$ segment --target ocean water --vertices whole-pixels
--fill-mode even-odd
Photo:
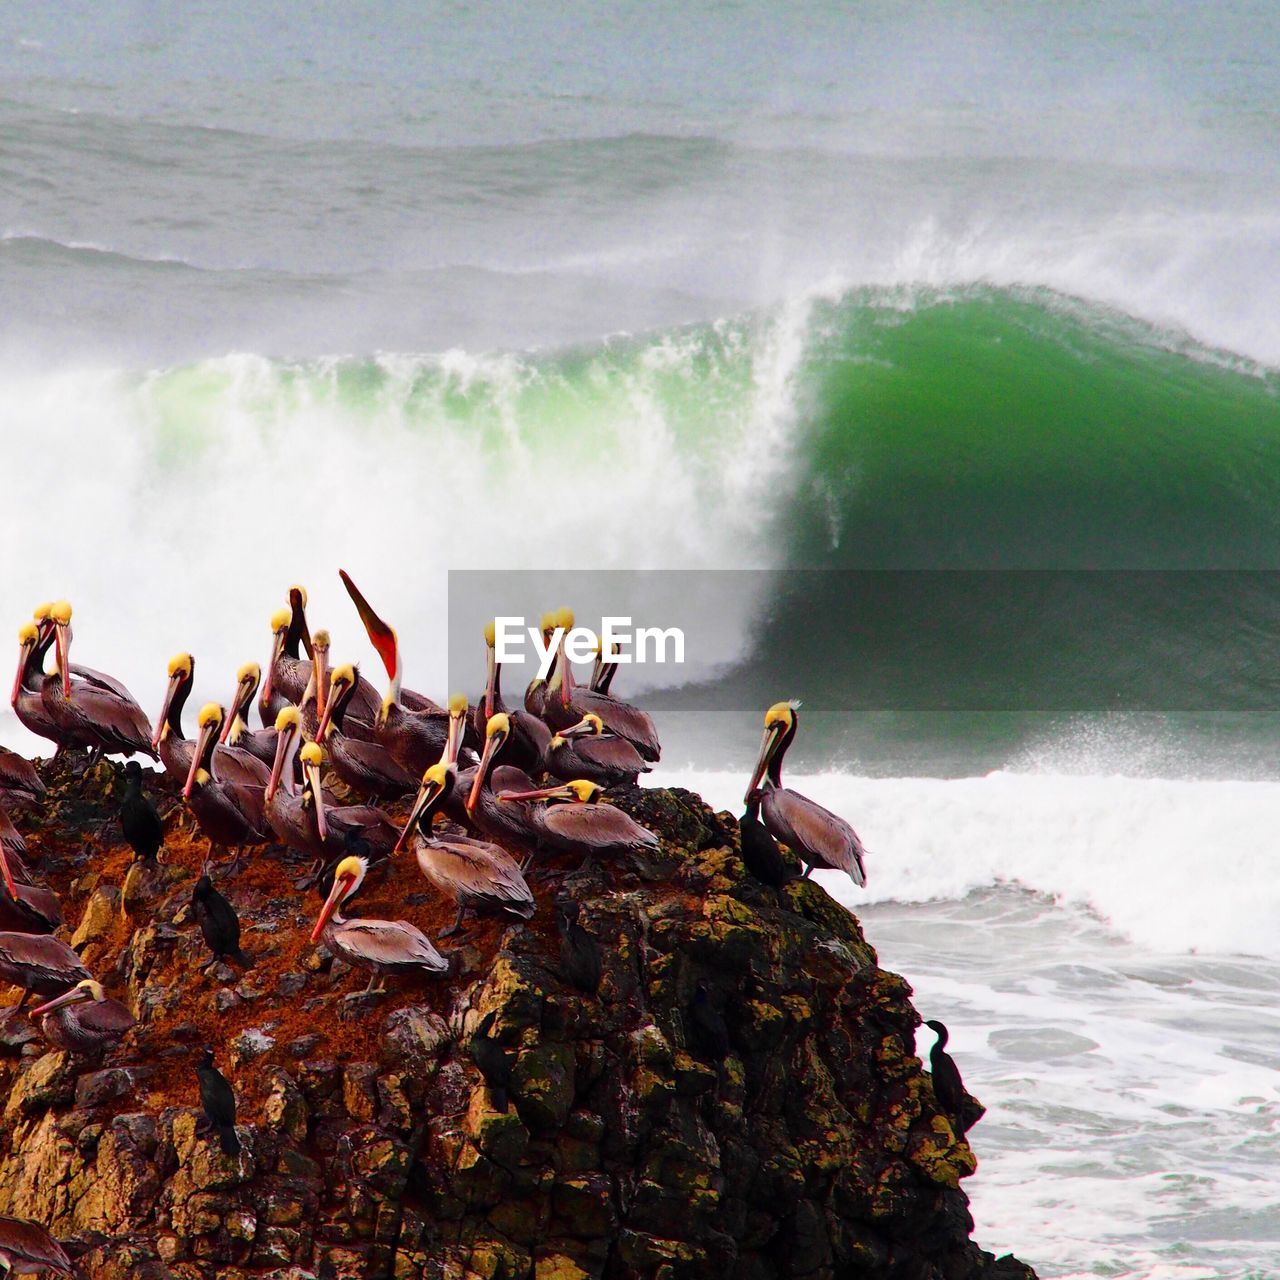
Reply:
[[[1280,809],[1273,650],[1280,623],[1280,310],[1280,11],[1268,3],[899,4],[633,3],[461,6],[197,3],[169,9],[13,0],[0,13],[0,609],[15,628],[40,599],[74,600],[77,655],[122,677],[154,713],[173,651],[196,652],[198,697],[227,698],[239,663],[266,655],[269,618],[290,582],[303,582],[337,652],[374,662],[335,574],[345,566],[402,634],[408,683],[445,694],[447,570],[507,568],[759,570],[724,619],[741,643],[719,685],[653,695],[667,745],[662,779],[694,784],[727,808],[739,802],[764,705],[782,696],[808,699],[791,765],[803,788],[852,819],[871,849],[869,892],[830,885],[859,911],[884,960],[914,981],[923,1013],[949,1022],[957,1061],[990,1111],[973,1136],[983,1166],[970,1184],[980,1241],[1020,1252],[1045,1275],[1237,1280],[1274,1274],[1279,1253],[1274,820]],[[850,635],[867,617],[846,572],[935,569],[1073,571],[1034,619],[1018,678],[1059,674],[1054,708],[877,707]],[[1092,570],[1207,573],[1195,628],[1176,593]],[[934,663],[909,644],[878,658],[911,686],[929,687]],[[950,649],[951,675],[991,665],[972,627]],[[1158,694],[1137,716],[1109,703],[1139,683]],[[33,747],[5,714],[0,739]],[[1071,623],[1071,666],[1057,645]]]

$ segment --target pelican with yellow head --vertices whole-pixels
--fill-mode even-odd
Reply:
[[[352,855],[341,859],[334,868],[331,886],[310,936],[312,944],[322,939],[330,951],[350,965],[371,973],[366,995],[385,988],[385,979],[390,976],[415,974],[440,975],[449,972],[449,962],[417,927],[408,922],[373,919],[347,919],[341,909],[358,892],[368,873],[368,858]]]
[[[814,868],[846,872],[859,888],[866,883],[865,848],[850,823],[803,795],[782,785],[782,762],[798,731],[799,701],[777,702],[766,711],[761,748],[746,791],[747,806],[758,803],[761,821],[775,838],[792,849],[805,865],[806,878]]]

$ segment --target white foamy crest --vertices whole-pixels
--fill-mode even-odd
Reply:
[[[788,784],[851,821],[868,847],[868,887],[860,892],[843,876],[822,876],[826,887],[854,909],[867,902],[957,899],[978,888],[1013,882],[1096,912],[1122,933],[1148,947],[1173,953],[1199,949],[1273,956],[1280,954],[1274,923],[1280,911],[1280,871],[1274,858],[1275,830],[1280,810],[1280,784],[1272,782],[1189,781],[1146,778],[1033,775],[998,772],[985,777],[953,780],[919,778],[871,779],[835,773],[791,778]],[[690,786],[716,805],[739,812],[744,778],[739,774],[663,772],[663,783]]]

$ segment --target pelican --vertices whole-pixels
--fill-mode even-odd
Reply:
[[[849,823],[801,794],[782,786],[781,771],[784,757],[797,733],[799,702],[778,702],[767,710],[761,749],[746,793],[745,802],[749,807],[758,797],[763,824],[775,838],[790,847],[805,864],[804,876],[808,877],[814,868],[845,871],[859,888],[866,884],[864,848],[860,839]]]
[[[397,763],[415,778],[440,756],[448,737],[448,712],[433,703],[420,709],[410,706],[402,697],[402,664],[396,632],[376,614],[345,571],[340,570],[340,576],[357,609],[372,644],[382,660],[390,681],[388,691],[382,702],[375,727],[376,737]]]
[[[72,1262],[59,1242],[43,1227],[34,1222],[7,1216],[0,1216],[0,1264],[4,1277],[39,1274],[44,1271],[52,1271],[61,1275],[74,1276]]]
[[[368,970],[371,974],[366,993],[374,992],[379,979],[394,974],[416,973],[442,974],[449,970],[449,962],[417,928],[408,922],[371,919],[345,919],[341,914],[342,905],[358,891],[368,872],[368,859],[358,856],[347,856],[335,866],[332,887],[310,936],[312,944],[322,938],[331,951],[353,967]]]
[[[506,751],[507,762],[534,774],[541,773],[551,740],[551,733],[540,718],[526,710],[507,708],[501,692],[501,665],[496,653],[496,621],[491,621],[483,628],[487,649],[487,676],[485,693],[474,708],[473,725],[477,737],[483,737],[490,717],[500,712],[508,714],[511,727],[511,738]]]
[[[26,623],[19,629],[18,636],[20,648],[17,670],[11,696],[11,704],[18,719],[29,731],[54,743],[56,756],[66,749],[81,745],[79,736],[65,732],[55,722],[45,707],[42,692],[46,680],[57,678],[44,675],[45,658],[54,640],[54,631],[51,621]]]
[[[312,644],[305,616],[307,597],[305,588],[294,585],[289,592],[289,607],[275,611],[270,620],[273,642],[259,701],[259,709],[263,726],[270,726],[284,707],[299,700],[311,671]],[[301,658],[301,648],[306,648],[307,659]]]
[[[256,759],[243,752],[224,768],[223,759],[215,759],[216,740],[224,718],[222,708],[214,702],[203,707],[198,720],[199,733],[183,791],[183,796],[212,845],[225,848],[267,843],[265,787],[269,775]]]
[[[14,932],[2,932],[0,936],[0,981],[21,987],[24,993],[16,1011],[21,1011],[32,993],[48,997],[61,994],[78,982],[92,977],[75,952],[58,938]]]
[[[560,800],[568,803],[532,805],[530,810],[540,845],[561,851],[583,854],[583,867],[587,866],[597,852],[629,851],[640,852],[656,849],[659,843],[658,837],[615,806],[601,802],[603,789],[593,782],[581,778],[557,786],[522,792],[501,793],[496,798],[499,806],[516,803]]]
[[[122,1003],[108,996],[100,983],[90,978],[81,980],[69,991],[31,1010],[29,1017],[33,1020],[39,1019],[41,1033],[49,1043],[62,1050],[87,1055],[100,1053],[115,1045],[136,1021]]]
[[[357,791],[381,799],[402,798],[415,788],[415,778],[392,758],[387,749],[378,742],[349,737],[344,728],[347,710],[358,688],[359,676],[353,664],[342,664],[331,672],[329,692],[315,737],[327,751],[334,771],[343,782]]]
[[[158,754],[151,744],[152,730],[146,716],[126,688],[111,677],[84,667],[71,668],[69,656],[72,640],[71,605],[63,600],[53,606],[50,615],[54,628],[57,678],[46,680],[42,687],[42,699],[50,718],[64,732],[80,736],[84,744],[105,754],[145,754],[154,759]]]
[[[651,771],[651,767],[630,742],[607,731],[599,715],[588,713],[576,724],[565,728],[551,740],[546,759],[546,769],[552,776],[565,781],[582,778],[596,782],[605,787],[637,784],[639,773]]]
[[[539,827],[530,806],[517,803],[497,804],[499,792],[529,792],[536,789],[536,783],[522,770],[514,766],[502,765],[495,768],[492,763],[503,750],[511,734],[510,721],[507,713],[497,713],[487,723],[484,749],[466,794],[465,807],[467,821],[486,835],[528,845],[537,842]],[[459,775],[457,781],[460,789],[466,775]]]
[[[248,728],[249,711],[261,682],[261,668],[255,661],[242,664],[236,674],[236,688],[228,708],[219,739],[220,744],[235,747],[248,752],[270,767],[274,759],[276,747],[276,738],[274,726],[255,731]]]
[[[194,745],[193,741],[185,737],[181,721],[184,709],[194,684],[194,656],[184,652],[175,655],[169,663],[165,698],[151,744],[169,775],[184,781],[189,772]]]
[[[574,619],[571,611],[563,610],[556,617],[562,632],[557,652],[557,663],[547,687],[542,714],[549,726],[557,733],[578,724],[586,714],[595,714],[610,732],[629,741],[646,761],[658,762],[661,750],[657,730],[651,717],[643,711],[611,696],[576,686],[571,664],[564,652],[565,637],[573,627]]]
[[[0,746],[0,805],[16,809],[31,809],[38,808],[45,795],[45,786],[31,762],[23,756],[7,748]]]
[[[327,807],[322,784],[323,749],[316,743],[301,743],[301,716],[297,708],[286,708],[277,719],[278,747],[266,794],[268,819],[277,836],[285,843],[320,860],[345,852],[350,838],[367,840],[378,853],[389,855],[396,842],[396,828],[381,810],[367,805]],[[299,787],[295,780],[295,764],[300,759],[304,783]]]
[[[429,882],[457,905],[457,915],[453,924],[439,935],[444,938],[458,932],[466,910],[509,915],[524,921],[532,917],[535,907],[533,896],[517,865],[510,855],[496,845],[464,836],[433,835],[432,822],[450,785],[447,765],[440,761],[425,772],[419,794],[405,829],[418,828],[412,844],[420,870]]]

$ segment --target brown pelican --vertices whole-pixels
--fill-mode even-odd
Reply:
[[[31,994],[50,996],[61,994],[76,983],[92,976],[82,963],[79,956],[66,944],[53,937],[14,932],[2,932],[0,936],[0,980],[23,989],[23,997],[16,1010],[24,1008]]]
[[[443,894],[453,899],[457,908],[456,920],[439,935],[445,937],[457,932],[467,910],[508,915],[524,921],[532,917],[535,907],[533,896],[511,855],[495,845],[460,835],[433,835],[432,822],[450,785],[448,765],[440,761],[425,772],[421,788],[405,829],[417,828],[412,847],[423,875]]]
[[[484,751],[466,792],[465,809],[467,821],[488,836],[529,845],[537,841],[539,829],[531,806],[518,803],[497,804],[498,792],[533,791],[537,785],[522,769],[507,765],[494,766],[494,760],[503,751],[511,733],[509,716],[499,712],[487,722]],[[461,791],[466,775],[462,774],[456,779],[455,788]]]
[[[89,1054],[100,1053],[116,1044],[136,1021],[128,1010],[121,1002],[107,996],[101,984],[91,978],[81,980],[69,991],[31,1010],[29,1017],[34,1021],[39,1017],[41,1033],[48,1042],[58,1048],[72,1053]]]
[[[572,628],[574,619],[571,611],[564,610],[556,619],[562,628],[556,667],[548,684],[542,712],[544,719],[555,732],[577,725],[586,714],[596,714],[610,732],[629,741],[646,761],[655,762],[660,759],[660,744],[656,728],[651,717],[640,709],[605,694],[576,686],[571,665],[564,653],[564,637]]]
[[[379,979],[393,974],[418,973],[440,974],[448,972],[449,962],[417,928],[408,922],[371,919],[344,919],[340,907],[358,891],[368,872],[369,863],[365,857],[349,856],[342,859],[334,869],[333,884],[310,937],[313,943],[322,937],[329,949],[348,964],[368,971],[372,974],[366,992],[373,992]]]
[[[505,754],[507,762],[536,775],[542,772],[551,737],[550,731],[539,717],[523,709],[511,709],[506,705],[501,692],[501,665],[496,654],[496,624],[492,620],[484,629],[487,652],[487,676],[485,693],[474,708],[472,724],[477,737],[483,738],[490,718],[499,712],[506,713],[510,719],[511,735]]]
[[[558,786],[497,795],[499,807],[512,804],[555,800],[568,802],[557,804],[534,804],[530,807],[540,846],[582,855],[586,867],[597,852],[631,851],[638,852],[656,849],[659,843],[658,837],[615,806],[602,802],[603,791],[600,786],[587,780],[574,780]]]
[[[274,726],[255,731],[248,728],[249,711],[261,683],[261,667],[255,662],[247,662],[239,668],[236,675],[236,688],[228,708],[219,740],[220,744],[239,748],[255,756],[269,767],[273,763],[276,747],[276,738]]]
[[[273,830],[285,844],[322,860],[346,852],[348,839],[365,839],[378,855],[389,855],[396,843],[397,828],[381,810],[367,805],[327,807],[322,781],[324,751],[316,742],[301,744],[301,716],[297,708],[286,708],[277,720],[278,748],[267,790],[267,816]],[[301,761],[303,781],[300,787],[295,780],[295,761]]]
[[[359,676],[354,666],[346,663],[334,669],[331,675],[329,692],[315,737],[325,748],[334,771],[342,781],[360,793],[380,799],[395,799],[407,795],[416,785],[414,776],[397,763],[381,743],[347,736],[344,727],[348,707],[358,687]]]
[[[67,733],[58,726],[45,708],[42,693],[45,681],[57,677],[46,677],[43,670],[46,655],[55,640],[52,622],[25,623],[17,632],[20,647],[17,671],[11,697],[11,704],[20,723],[31,732],[54,743],[58,755],[64,750],[81,745],[79,735]]]
[[[183,712],[194,683],[194,657],[188,653],[179,653],[170,660],[165,698],[152,741],[152,745],[168,774],[184,782],[190,769],[194,742],[186,738],[181,723]]]
[[[0,805],[15,809],[38,808],[45,794],[45,786],[31,762],[23,756],[7,748],[0,746]]]
[[[805,878],[815,868],[845,871],[858,887],[866,884],[864,848],[860,839],[849,823],[801,794],[783,787],[781,777],[783,759],[797,732],[799,702],[778,702],[767,710],[761,748],[744,800],[750,806],[759,792],[760,812],[764,825],[775,838],[788,846],[805,864]]]
[[[580,722],[563,730],[552,739],[546,758],[546,769],[552,776],[566,781],[581,778],[596,782],[605,787],[636,784],[639,773],[651,771],[651,767],[630,742],[607,731],[599,716],[589,712]]]
[[[312,643],[305,616],[307,597],[305,588],[295,585],[289,589],[289,607],[275,612],[271,619],[273,643],[259,702],[259,708],[263,726],[271,726],[283,707],[300,699],[311,670]],[[307,654],[306,660],[300,654],[304,647]]]
[[[402,664],[396,632],[376,614],[345,571],[339,570],[343,582],[356,607],[373,646],[382,660],[390,681],[389,689],[383,700],[375,727],[376,737],[397,763],[414,777],[418,777],[439,758],[447,740],[449,717],[447,711],[433,703],[416,710],[402,698]]]
[[[151,744],[152,730],[146,716],[126,688],[111,677],[84,667],[72,669],[69,658],[72,639],[70,603],[63,601],[53,606],[50,616],[54,626],[57,678],[46,680],[42,687],[42,699],[49,716],[63,732],[80,736],[84,745],[106,754],[118,753],[127,755],[141,753],[157,759],[157,753]]]
[[[231,760],[226,756],[215,760],[215,747],[224,716],[219,704],[209,703],[203,708],[198,719],[199,733],[183,791],[183,796],[212,845],[227,848],[261,844],[267,841],[265,787],[270,775],[256,759],[244,753]]]
[[[43,1227],[33,1222],[8,1216],[0,1216],[0,1264],[4,1276],[34,1275],[46,1271],[68,1276],[74,1275],[71,1261],[59,1242]]]

